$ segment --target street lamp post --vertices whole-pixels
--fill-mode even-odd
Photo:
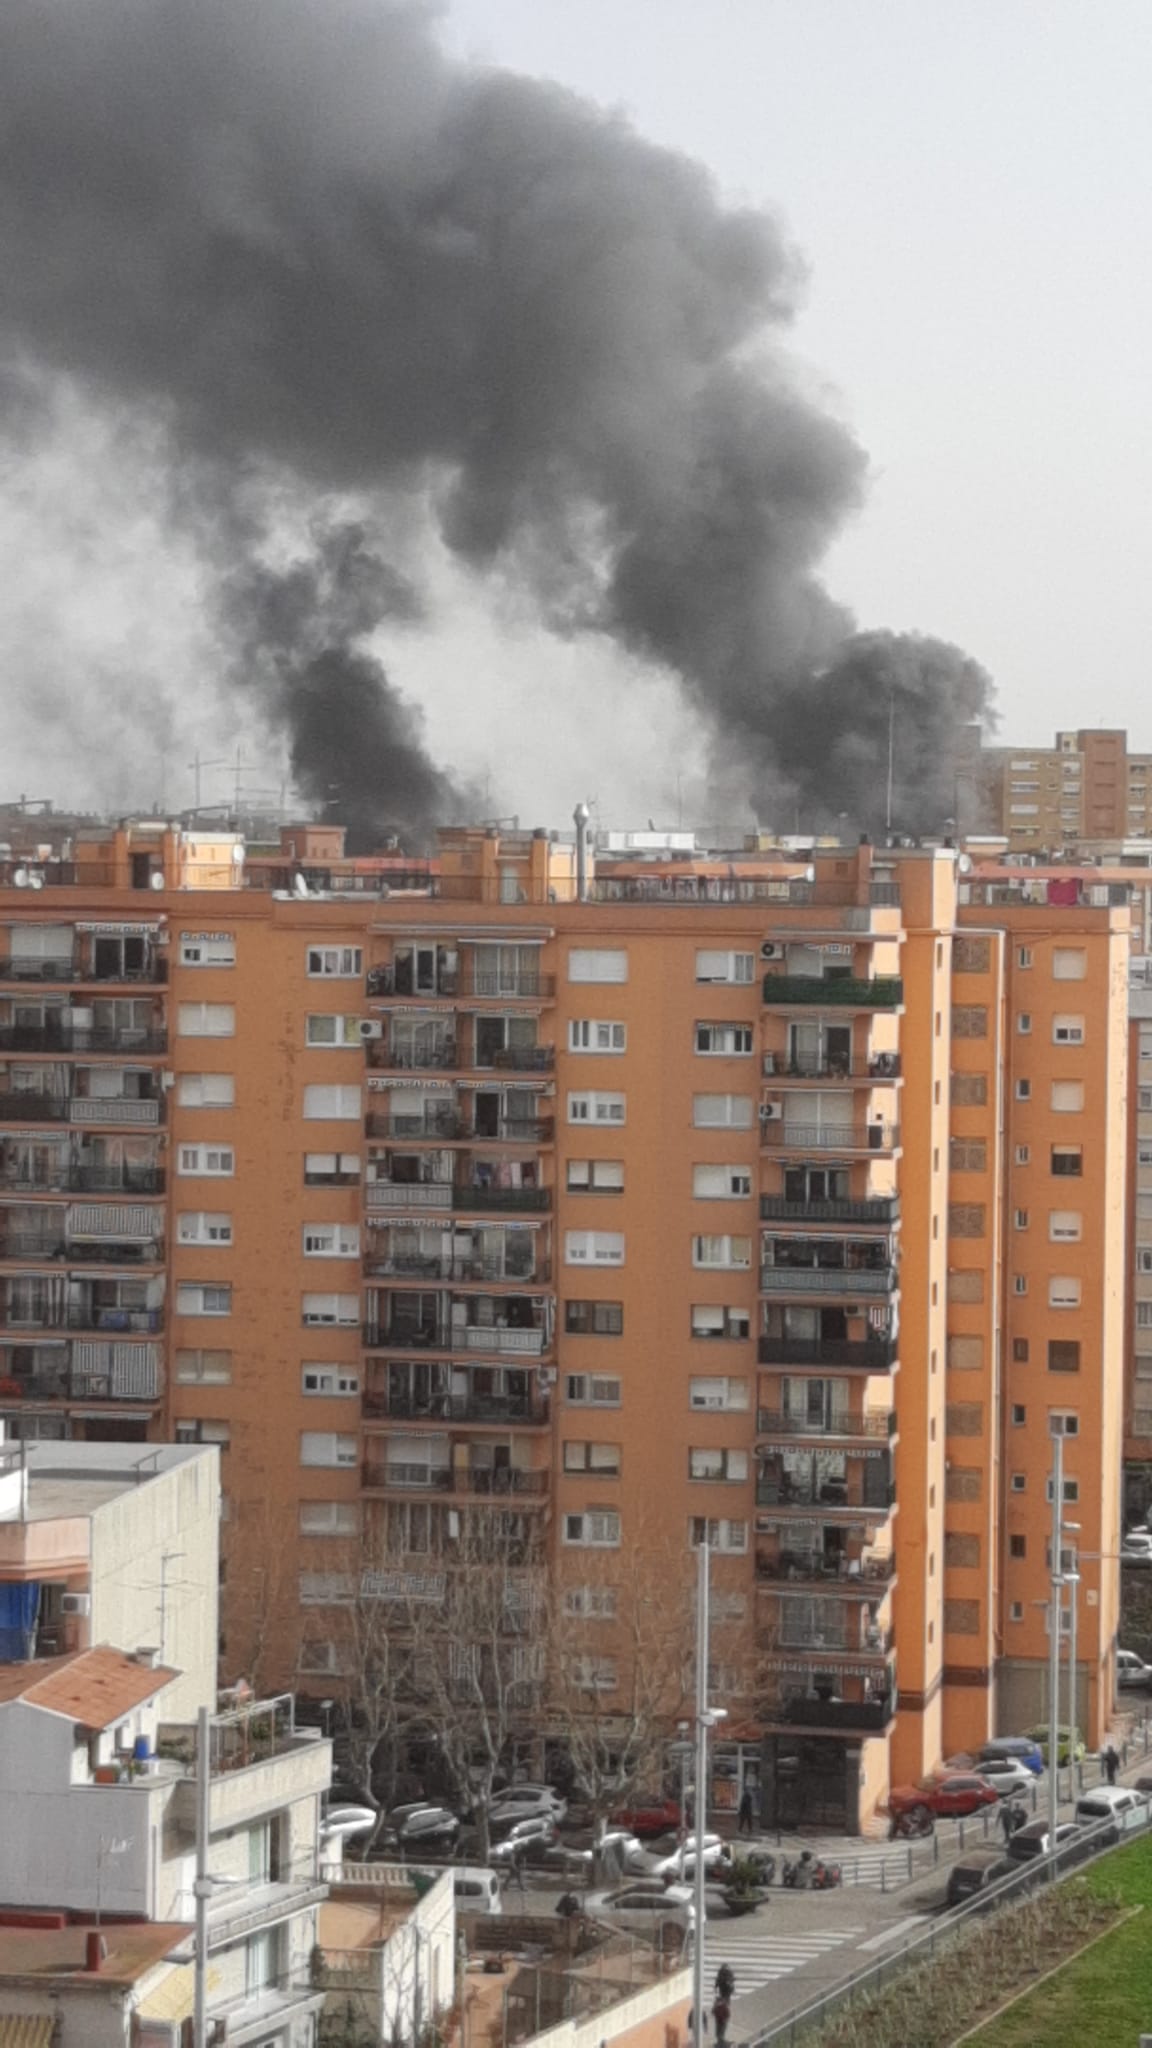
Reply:
[[[1064,1571],[1064,1578],[1069,1590],[1070,1625],[1069,1630],[1069,1767],[1070,1791],[1075,1782],[1078,1740],[1078,1677],[1077,1658],[1079,1563],[1077,1541],[1081,1527],[1079,1523],[1069,1522],[1061,1524],[1062,1536],[1071,1536],[1069,1565]]]
[[[1051,1429],[1052,1453],[1052,1517],[1049,1618],[1049,1812],[1048,1845],[1050,1851],[1055,1847],[1059,1804],[1059,1707],[1062,1604],[1061,1537],[1063,1494],[1063,1434],[1057,1425]]]
[[[708,1739],[710,1729],[727,1716],[724,1709],[710,1709],[708,1700],[710,1552],[706,1538],[699,1546],[697,1567],[695,1785],[692,1826],[683,1855],[690,1848],[694,1854],[693,2006],[692,2021],[693,2048],[705,2048],[704,1980],[705,1958],[705,1874],[704,1825],[707,1803]]]

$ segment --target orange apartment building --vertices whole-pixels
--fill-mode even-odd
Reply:
[[[978,760],[983,799],[991,822],[1005,835],[1012,853],[1052,850],[1086,842],[1120,842],[1152,834],[1152,754],[1129,754],[1125,730],[1099,728],[1057,732],[1053,748],[1022,746],[984,749]]]
[[[1063,1418],[1067,1499],[1083,1563],[1078,1637],[1081,1722],[1097,1740],[1112,1706],[1124,1355],[1128,911],[1121,905],[1052,908],[999,886],[991,904],[948,849],[819,850],[811,863],[660,855],[602,863],[582,882],[572,846],[543,833],[445,832],[436,871],[395,875],[385,894],[247,887],[242,845],[136,824],[0,883],[0,1410],[11,1434],[219,1442],[227,1507],[223,1675],[335,1692],[347,1654],[348,1550],[447,1569],[462,1510],[486,1516],[512,1559],[545,1557],[564,1594],[595,1692],[610,1702],[629,1653],[608,1607],[589,1597],[639,1545],[690,1582],[694,1543],[713,1548],[716,1687],[736,1709],[716,1755],[713,1805],[736,1805],[744,1775],[761,1775],[763,1817],[859,1827],[893,1783],[1046,1710],[1050,1426]],[[300,828],[295,869],[332,856]]]

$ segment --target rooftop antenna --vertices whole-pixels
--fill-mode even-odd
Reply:
[[[894,762],[894,707],[895,695],[894,690],[890,690],[889,699],[887,771],[886,814],[886,829],[889,833],[892,827]]]

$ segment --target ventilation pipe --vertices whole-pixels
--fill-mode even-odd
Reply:
[[[590,842],[589,823],[591,814],[587,802],[580,801],[573,812],[576,839],[576,877],[577,899],[582,902],[587,902],[589,892]]]

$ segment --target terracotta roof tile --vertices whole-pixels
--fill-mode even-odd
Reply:
[[[25,1664],[0,1665],[0,1704],[19,1699],[96,1731],[108,1727],[168,1685],[180,1674],[168,1667],[149,1668],[109,1645]]]

